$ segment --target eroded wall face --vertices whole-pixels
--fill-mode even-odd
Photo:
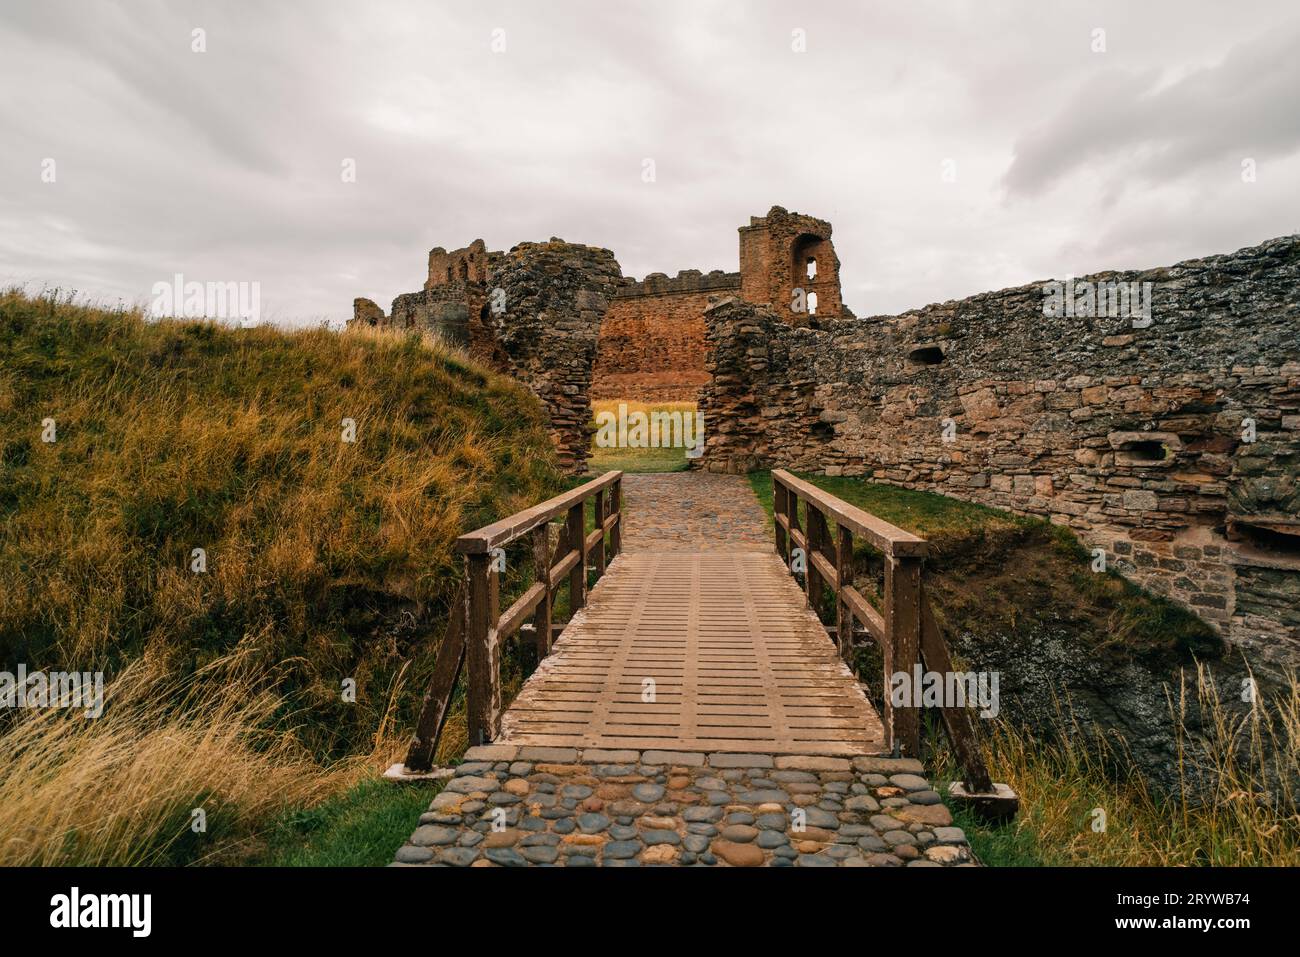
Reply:
[[[1106,274],[1079,281],[1150,282],[1150,325],[1142,315],[1046,315],[1043,285],[1008,289],[891,317],[839,320],[826,329],[792,329],[778,312],[733,299],[706,313],[706,339],[713,352],[701,401],[708,431],[703,467],[724,472],[776,466],[866,477],[998,506],[1068,525],[1086,542],[1104,549],[1108,563],[1140,584],[1189,606],[1263,664],[1300,665],[1300,239],[1291,237],[1230,254],[1139,273]]]
[[[486,284],[500,297],[501,310],[488,309],[485,319],[503,370],[528,386],[547,408],[559,466],[570,471],[584,472],[593,430],[590,394],[599,333],[612,295],[622,277],[620,267],[609,250],[552,240],[545,243],[522,243],[510,250],[493,269]]]
[[[616,291],[601,327],[592,387],[592,399],[626,399],[647,402],[693,402],[709,376],[705,370],[704,312],[712,299],[739,288],[740,276],[735,273],[684,271],[674,279],[651,275],[641,282],[626,281]]]

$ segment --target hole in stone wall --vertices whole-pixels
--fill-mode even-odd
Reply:
[[[815,279],[817,272],[816,259],[811,257],[807,259],[806,266],[806,278],[811,279]]]
[[[818,298],[816,292],[810,292],[807,296],[807,309],[809,315],[815,315],[817,310]]]
[[[1300,522],[1289,522],[1249,521],[1238,518],[1229,518],[1226,529],[1226,536],[1229,540],[1249,545],[1268,556],[1300,559]]]
[[[915,348],[908,354],[908,360],[921,365],[936,365],[943,362],[945,358],[943,351],[939,346],[928,345]]]
[[[1156,463],[1163,462],[1167,455],[1168,451],[1164,443],[1156,440],[1136,440],[1122,443],[1118,450],[1127,464],[1148,463]]]

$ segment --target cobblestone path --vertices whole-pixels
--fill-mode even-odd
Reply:
[[[396,856],[396,865],[457,866],[844,866],[956,866],[972,863],[967,841],[914,760],[873,757],[848,758],[652,751],[623,751],[490,745],[472,749]]]
[[[624,514],[623,547],[625,551],[707,550],[751,550],[774,551],[773,537],[763,511],[746,477],[691,471],[687,472],[648,474],[628,474],[623,478]]]

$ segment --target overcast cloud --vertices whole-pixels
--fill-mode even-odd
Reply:
[[[526,2],[73,2],[5,0],[0,19],[0,281],[75,289],[95,299],[146,301],[151,285],[180,271],[189,280],[260,281],[263,315],[286,323],[348,318],[355,295],[388,303],[424,282],[426,251],[485,239],[491,249],[553,236],[612,248],[627,275],[737,267],[737,227],[776,204],[833,221],[846,302],[860,315],[880,314],[1069,273],[1152,266],[1225,251],[1300,231],[1300,20],[1295,2],[956,3]],[[341,181],[343,159],[356,159],[357,182]],[[206,53],[191,52],[193,29],[206,31]],[[1257,182],[1242,182],[1242,160],[1256,161]],[[792,52],[792,30],[805,30],[807,52]],[[1106,53],[1092,53],[1094,28],[1105,29]],[[642,182],[643,159],[654,159],[657,181]],[[45,159],[55,159],[56,182],[41,182]],[[493,29],[504,29],[505,52],[491,51]],[[944,160],[955,162],[956,182],[941,180]]]

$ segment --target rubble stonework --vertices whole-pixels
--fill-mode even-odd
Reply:
[[[489,308],[484,319],[507,373],[525,383],[547,408],[560,467],[573,471],[584,472],[592,435],[590,389],[598,336],[612,292],[622,274],[610,250],[568,243],[555,238],[545,243],[523,243],[511,249],[492,272],[490,281],[500,292],[501,312]]]
[[[1292,236],[1225,255],[1140,272],[1106,273],[1075,280],[1152,282],[1152,323],[1122,317],[1046,317],[1042,283],[993,292],[888,317],[841,318],[820,328],[791,327],[782,311],[735,299],[718,301],[705,314],[711,380],[700,395],[708,436],[702,467],[726,473],[776,465],[926,489],[1067,524],[1133,581],[1190,607],[1262,664],[1300,665],[1300,237]],[[1245,441],[1246,419],[1255,420],[1256,441]]]

